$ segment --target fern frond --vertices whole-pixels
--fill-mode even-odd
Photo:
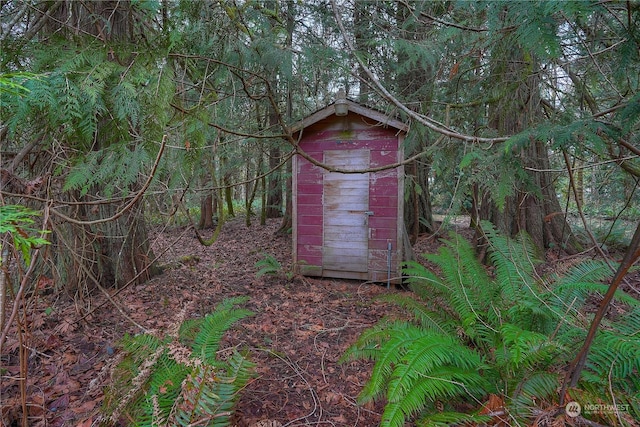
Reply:
[[[439,253],[425,256],[428,260],[437,264],[442,269],[442,280],[424,282],[423,286],[432,288],[436,296],[441,296],[453,310],[453,314],[458,318],[459,325],[471,340],[480,339],[484,334],[483,330],[487,326],[483,320],[486,316],[492,300],[497,291],[495,283],[489,277],[484,268],[477,259],[474,251],[469,242],[457,234],[453,234],[449,240],[442,240],[445,245],[440,248]]]
[[[430,290],[431,286],[426,286],[424,282],[436,282],[432,285],[446,289],[440,278],[439,278],[425,266],[415,261],[405,261],[403,269],[403,276],[408,284],[409,284],[412,290],[422,297],[428,297],[433,295],[433,293],[424,293],[425,289]],[[428,255],[422,255],[426,258]]]
[[[467,241],[456,234],[444,241],[437,253],[424,256],[442,272],[437,276],[421,264],[410,262],[404,267],[412,289],[418,296],[390,295],[385,300],[397,304],[411,316],[409,321],[385,319],[363,333],[344,355],[342,360],[369,359],[375,362],[372,374],[359,397],[361,402],[385,397],[387,402],[381,426],[400,426],[418,416],[417,425],[445,425],[448,416],[453,420],[465,420],[464,416],[456,413],[454,404],[438,419],[440,408],[435,403],[479,401],[488,393],[498,394],[512,417],[517,423],[528,424],[535,418],[532,409],[541,404],[554,404],[561,375],[557,373],[557,366],[566,364],[584,340],[587,330],[584,303],[593,292],[606,292],[607,286],[602,283],[611,276],[610,269],[601,263],[589,262],[575,266],[565,274],[549,278],[539,277],[535,269],[539,257],[529,238],[523,235],[513,239],[501,236],[490,224],[484,224],[490,245],[490,259],[494,268],[495,279],[489,276]],[[640,309],[638,301],[621,292],[615,297],[625,303],[620,314],[605,318],[593,343],[579,384],[580,390],[596,393],[609,389],[618,403],[640,394]]]
[[[443,333],[455,333],[456,328],[455,323],[449,320],[446,315],[435,311],[420,299],[399,294],[391,294],[387,295],[383,295],[380,299],[387,302],[393,303],[407,311],[418,321],[423,328],[429,331]]]
[[[503,369],[512,374],[523,369],[531,369],[540,364],[543,369],[550,363],[558,351],[558,347],[547,335],[522,329],[516,325],[506,323],[500,327],[500,331],[501,343],[496,350],[495,356],[499,368]]]
[[[460,368],[453,366],[441,366],[427,373],[418,376],[411,382],[411,386],[406,393],[397,396],[389,394],[388,398],[389,402],[383,413],[381,424],[385,426],[404,426],[406,422],[417,414],[434,407],[435,403],[439,401],[448,402],[455,398],[465,397],[479,399],[489,387],[488,382],[478,371]]]
[[[226,369],[214,369],[208,365],[197,365],[183,382],[180,396],[174,407],[174,413],[170,419],[171,425],[190,426],[197,422],[201,423],[207,419],[207,426],[225,426],[229,425],[233,409],[239,397],[239,391],[243,389],[251,377],[255,365],[248,361],[246,357],[237,352],[233,353],[227,361]]]
[[[115,369],[114,381],[106,395],[103,411],[116,418],[124,411],[135,426],[172,425],[198,425],[206,421],[206,425],[223,426],[228,425],[239,391],[243,389],[252,376],[254,365],[243,355],[235,351],[226,359],[221,358],[217,353],[222,336],[233,323],[252,313],[236,306],[248,300],[239,297],[223,301],[213,313],[200,320],[178,328],[181,340],[189,344],[191,348],[170,341],[176,337],[158,338],[147,334],[134,337],[125,337],[122,342],[124,359]]]
[[[360,359],[375,360],[380,351],[380,345],[391,336],[391,331],[402,327],[402,325],[392,325],[396,321],[383,318],[374,326],[363,331],[354,344],[347,348],[339,360],[339,363],[346,363]]]
[[[253,315],[254,313],[248,310],[236,307],[238,305],[247,301],[247,298],[238,297],[226,300],[219,304],[213,312],[204,317],[200,326],[200,330],[196,336],[193,343],[193,355],[200,358],[207,363],[215,363],[220,342],[225,332],[235,323],[242,319]]]
[[[402,358],[393,371],[392,378],[389,383],[387,394],[389,401],[395,401],[403,396],[412,388],[412,380],[425,376],[431,376],[434,371],[444,366],[452,366],[467,370],[471,372],[480,368],[482,364],[479,355],[467,347],[460,344],[454,336],[422,332],[421,336],[411,342]]]
[[[547,401],[551,401],[557,396],[557,388],[561,377],[556,373],[541,371],[537,371],[512,386],[514,391],[510,396],[510,402],[509,406],[514,412],[519,413],[523,410],[527,410],[538,405],[542,402]]]
[[[629,377],[640,374],[640,334],[636,331],[635,335],[626,335],[619,330],[615,331],[602,329],[596,337],[593,345],[587,360],[587,368],[603,382],[626,382]]]
[[[149,427],[157,425],[157,417],[160,413],[166,420],[173,407],[176,400],[180,394],[180,386],[189,372],[189,368],[177,362],[164,353],[153,368],[153,372],[142,395],[133,404],[128,414],[137,421],[134,425],[142,427]]]
[[[260,268],[256,273],[256,278],[260,278],[264,275],[270,275],[277,274],[282,270],[282,266],[280,262],[271,254],[265,253],[263,258],[255,263],[255,267]]]
[[[387,340],[383,342],[379,348],[373,349],[369,349],[373,355],[372,359],[376,362],[369,380],[365,385],[358,399],[361,403],[365,403],[380,397],[384,394],[393,372],[394,367],[404,357],[406,350],[422,333],[419,329],[411,325],[399,322],[395,322],[391,326]]]
[[[501,290],[501,294],[505,301],[520,301],[528,296],[530,292],[537,293],[534,265],[539,263],[535,246],[529,237],[524,234],[520,234],[514,239],[502,235],[496,232],[492,224],[482,221],[482,230],[487,237],[490,245],[489,258],[492,264],[496,269],[496,280]]]

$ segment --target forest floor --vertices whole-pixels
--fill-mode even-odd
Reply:
[[[275,236],[280,220],[270,220],[266,226],[254,225],[247,229],[242,217],[226,223],[217,241],[210,247],[200,246],[192,229],[178,228],[152,232],[153,247],[165,272],[142,285],[111,291],[109,298],[98,293],[87,302],[50,293],[39,299],[38,306],[30,308],[27,347],[29,351],[29,374],[27,385],[30,427],[59,426],[88,427],[97,419],[110,371],[118,359],[118,341],[126,333],[142,333],[141,327],[161,334],[172,325],[181,310],[186,309],[188,316],[196,317],[208,314],[224,299],[237,296],[250,297],[245,306],[256,314],[234,325],[225,338],[224,345],[247,350],[256,367],[256,376],[242,392],[235,420],[237,427],[320,426],[374,426],[379,424],[382,405],[378,403],[361,406],[355,402],[372,370],[368,362],[338,363],[339,358],[364,330],[397,310],[376,297],[406,290],[355,281],[311,278],[287,275],[291,268],[291,235]],[[19,345],[14,333],[7,342],[8,358],[3,357],[0,390],[2,426],[18,426],[21,412],[18,379],[20,368],[16,354]],[[266,253],[275,256],[283,268],[279,274],[256,277],[256,264]],[[423,236],[413,248],[417,254],[435,252],[439,243],[433,237]],[[462,231],[465,223],[455,223]]]

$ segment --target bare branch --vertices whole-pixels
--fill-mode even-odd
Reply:
[[[110,217],[89,221],[83,221],[72,218],[52,208],[51,209],[52,213],[68,222],[79,225],[94,225],[113,221],[119,218],[132,208],[144,195],[155,175],[158,166],[166,145],[167,136],[166,133],[163,137],[159,151],[149,176],[142,188],[137,192],[136,196],[119,211]]]
[[[358,55],[352,41],[348,37],[337,7],[335,0],[331,0],[335,18],[350,53],[355,57],[359,64],[373,83],[377,91],[386,99],[411,118],[422,124],[432,130],[443,135],[459,140],[476,143],[490,143],[492,144],[505,142],[509,137],[489,138],[479,137],[460,133],[442,126],[441,124],[427,116],[419,114],[410,109],[389,92],[380,82],[375,75]]]

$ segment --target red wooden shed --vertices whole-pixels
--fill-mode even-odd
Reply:
[[[342,90],[334,103],[312,114],[294,126],[293,131],[299,142],[300,154],[295,155],[293,161],[293,257],[295,270],[303,275],[368,280],[379,282],[398,282],[401,275],[404,227],[403,222],[403,189],[404,171],[402,166],[374,171],[345,173],[336,171],[362,171],[400,163],[403,159],[402,143],[407,130],[407,125],[377,110],[371,109],[345,98]],[[324,164],[334,171],[328,170],[313,162]]]

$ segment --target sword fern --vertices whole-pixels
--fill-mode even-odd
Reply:
[[[219,350],[220,342],[224,334],[234,323],[253,314],[249,311],[238,307],[247,298],[231,298],[220,303],[212,313],[201,319],[187,320],[174,328],[175,332],[164,337],[159,337],[149,334],[125,337],[122,342],[123,359],[113,371],[113,382],[105,394],[103,409],[105,416],[103,425],[112,425],[122,417],[130,420],[128,425],[141,426],[164,425],[186,426],[190,425],[223,426],[229,425],[234,406],[242,389],[251,378],[253,365],[245,356],[234,350],[227,357],[221,358]]]
[[[497,417],[506,425],[531,422],[542,406],[552,406],[556,400],[562,366],[567,364],[579,341],[585,337],[587,324],[584,305],[593,291],[602,291],[611,272],[598,263],[590,261],[577,265],[565,274],[544,278],[535,271],[539,258],[529,238],[523,234],[512,239],[498,234],[489,223],[483,223],[483,229],[490,245],[490,269],[479,262],[471,245],[459,235],[452,234],[435,254],[424,255],[436,267],[437,273],[417,262],[409,262],[404,270],[413,295],[394,294],[384,297],[406,310],[410,320],[384,319],[368,330],[345,352],[343,362],[366,358],[375,362],[373,371],[360,396],[361,403],[376,399],[386,401],[381,426],[401,426],[413,419],[416,425],[435,426],[470,423]],[[609,399],[629,404],[630,412],[638,410],[640,383],[637,378],[640,371],[640,310],[638,301],[621,292],[619,297],[629,308],[620,317],[608,319],[594,344],[580,389],[572,391],[575,396],[594,396],[599,389],[598,403]],[[503,407],[501,411],[481,410],[490,395],[497,396]],[[604,389],[610,390],[609,398],[601,396]]]

